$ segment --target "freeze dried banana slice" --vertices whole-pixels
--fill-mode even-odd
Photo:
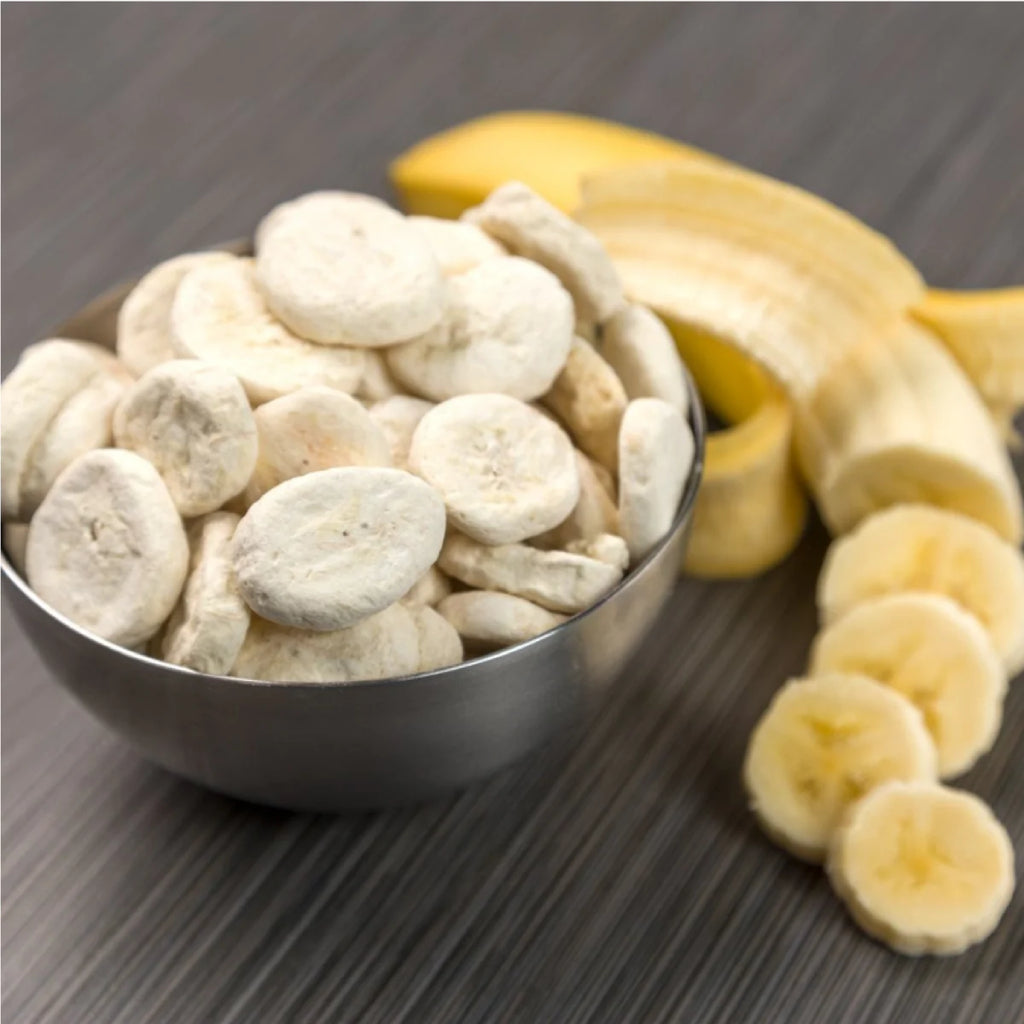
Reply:
[[[21,576],[25,577],[25,556],[28,538],[29,524],[13,522],[5,522],[2,529],[3,548],[11,564]]]
[[[473,590],[453,594],[443,599],[436,609],[454,627],[463,640],[481,647],[499,648],[529,640],[556,627],[567,620],[567,616],[554,613],[522,598],[500,592]]]
[[[220,367],[196,360],[174,360],[159,364],[142,376],[126,394],[114,414],[114,437],[119,447],[137,452],[153,464],[160,473],[181,515],[187,518],[213,512],[244,489],[257,463],[257,431],[253,414],[238,378]]]
[[[431,607],[424,605],[406,605],[407,609],[417,628],[419,640],[419,658],[417,672],[427,672],[457,664],[463,660],[463,646],[459,634],[447,620]]]
[[[481,205],[465,212],[462,219],[477,225],[515,254],[523,256],[548,268],[559,278],[572,295],[580,318],[600,324],[615,314],[624,302],[622,284],[612,262],[596,237],[520,182],[513,181],[496,188]]]
[[[463,221],[442,219],[430,216],[409,216],[408,221],[426,240],[438,261],[445,276],[453,276],[471,269],[486,261],[506,256],[507,252],[502,246],[477,226]]]
[[[1014,851],[1008,834],[987,805],[970,793],[930,783],[893,781],[875,788],[850,808],[832,841],[827,868],[832,885],[860,927],[898,952],[911,955],[959,953],[993,933],[1014,892]]]
[[[403,469],[407,468],[409,451],[414,431],[424,415],[434,407],[434,403],[404,395],[396,395],[374,404],[369,410],[370,415],[382,430],[389,443],[393,466]]]
[[[26,555],[28,582],[40,597],[76,624],[110,641],[127,646],[139,644],[154,634],[171,612],[184,585],[190,553],[181,519],[162,479],[150,463],[132,452],[102,448],[83,455],[62,472],[31,522]]]
[[[231,561],[231,542],[240,517],[227,512],[215,512],[193,521],[188,530],[191,552],[189,575],[181,596],[161,637],[161,657],[168,662],[209,674],[227,674],[235,663],[250,624],[250,611],[236,588]]]
[[[602,533],[591,539],[580,539],[572,541],[567,545],[566,550],[571,553],[585,556],[605,563],[624,573],[629,566],[629,553],[627,544],[623,538],[612,534]]]
[[[445,532],[445,509],[437,491],[413,475],[390,468],[346,467],[319,471],[287,480],[267,493],[248,510],[235,532],[233,562],[239,591],[256,614],[283,625],[321,631],[343,629],[399,600],[437,558]]]
[[[343,466],[389,466],[391,462],[390,446],[384,433],[363,406],[351,396],[328,387],[307,387],[264,404],[256,410],[254,417],[259,439],[259,452],[255,467],[245,489],[245,504],[250,505],[268,491],[285,481],[312,472]]]
[[[435,567],[431,565],[402,598],[402,603],[408,606],[422,605],[435,606],[445,597],[452,592],[452,586],[447,576]]]
[[[622,570],[588,556],[561,551],[543,551],[525,544],[483,545],[459,533],[448,533],[437,563],[449,575],[471,586],[484,590],[496,590],[522,597],[550,610],[572,614],[589,607],[618,583],[622,576]]]
[[[235,257],[225,252],[200,252],[182,255],[160,263],[141,278],[123,302],[118,314],[116,347],[118,356],[131,373],[138,377],[160,364],[177,358],[171,330],[171,308],[179,285],[186,274],[197,267],[230,261]]]
[[[419,629],[409,611],[400,605],[392,605],[348,628],[324,632],[316,632],[284,626],[254,617],[231,674],[236,677],[279,682],[341,683],[408,675],[418,671],[420,655]]]
[[[386,357],[391,371],[409,391],[437,401],[469,393],[501,392],[528,402],[547,391],[563,366],[572,343],[573,317],[571,298],[555,277],[543,268],[524,259],[508,258],[489,261],[448,280],[445,318],[435,327],[414,340],[387,349]]]
[[[605,469],[592,461],[577,450],[575,454],[580,483],[580,492],[578,500],[569,516],[556,527],[535,537],[530,541],[536,546],[547,549],[569,549],[570,544],[592,540],[603,534],[617,533],[619,529],[619,514],[614,498],[614,483]]]
[[[356,390],[364,374],[365,356],[361,350],[342,346],[325,347],[302,339],[274,319],[256,285],[252,259],[235,258],[193,268],[181,281],[172,306],[171,321],[175,350],[180,357],[199,359],[220,365],[240,379],[252,403],[257,404],[285,395],[303,386],[324,385],[349,393]]]
[[[368,348],[364,352],[365,364],[363,376],[355,393],[356,397],[365,402],[376,402],[385,400],[393,396],[405,394],[403,389],[390,373],[382,352]]]
[[[345,192],[320,192],[301,197],[273,209],[258,232],[256,275],[269,307],[277,317],[299,336],[326,345],[344,344],[362,347],[380,347],[408,340],[434,327],[442,317],[444,306],[443,280],[440,267],[427,240],[398,213],[377,199]]]
[[[487,545],[523,541],[564,521],[579,498],[579,477],[571,442],[558,426],[524,403],[502,394],[481,394],[449,399],[428,412],[415,429],[409,455],[409,466],[442,494],[450,522],[469,536]]]
[[[602,326],[597,347],[600,354],[616,373],[629,399],[648,397],[659,398],[674,406],[685,417],[688,411],[688,398],[682,361],[672,336],[663,322],[649,308],[629,303]]]
[[[669,530],[674,519],[694,458],[694,440],[688,426],[676,408],[659,399],[643,398],[631,401],[623,417],[619,439],[619,509],[621,533],[635,562],[643,558]]]
[[[575,338],[564,366],[543,401],[564,423],[578,446],[608,470],[613,472],[617,469],[619,428],[627,403],[626,393],[615,372],[590,344],[580,338]]]

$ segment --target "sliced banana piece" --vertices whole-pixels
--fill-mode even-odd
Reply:
[[[674,406],[656,398],[641,398],[630,402],[623,416],[619,437],[619,511],[621,534],[626,541],[633,561],[641,560],[668,532],[675,517],[695,455],[694,441],[688,425]]]
[[[1011,677],[1024,666],[1024,558],[1020,550],[1002,540],[993,530],[965,516],[924,505],[902,505],[872,515],[850,534],[834,542],[828,551],[818,584],[817,602],[822,622],[832,623],[866,600],[886,594],[915,591],[939,594],[949,597],[980,620]]]
[[[208,674],[227,674],[234,665],[250,625],[250,611],[237,590],[231,562],[231,542],[240,517],[228,512],[214,512],[191,522],[188,531],[191,553],[189,573],[183,592],[161,637],[160,654],[165,661]]]
[[[127,391],[114,414],[114,437],[119,447],[137,452],[152,463],[160,473],[182,517],[192,517],[215,511],[245,488],[257,462],[257,426],[245,393],[237,377],[220,367],[196,360],[173,360],[159,364],[145,374]]]
[[[573,614],[591,606],[621,580],[622,570],[591,557],[562,551],[544,551],[525,544],[483,545],[459,533],[449,532],[438,559],[439,567],[449,575],[475,588],[500,591],[522,597],[550,610]]]
[[[391,452],[387,437],[370,414],[356,399],[333,388],[315,386],[303,388],[259,406],[254,415],[259,450],[254,469],[245,488],[245,499],[247,507],[284,481],[312,472],[343,466],[391,466]]]
[[[448,281],[445,320],[415,340],[388,349],[386,356],[390,370],[410,392],[438,401],[468,393],[501,392],[529,402],[548,390],[565,362],[572,342],[573,323],[572,300],[556,278],[542,267],[518,257],[487,261]]]
[[[619,529],[619,519],[615,496],[614,482],[603,467],[593,462],[577,450],[575,454],[580,484],[579,498],[570,515],[559,525],[531,539],[533,545],[547,549],[568,549],[571,543],[590,541],[604,534],[617,533]]]
[[[235,532],[233,562],[238,588],[245,601],[259,616],[281,624],[320,632],[345,628],[399,600],[437,558],[445,533],[445,509],[436,490],[413,475],[391,468],[344,467],[311,473],[282,482],[249,508]]]
[[[1011,899],[1015,887],[1013,847],[1005,829],[985,803],[970,793],[922,781],[893,781],[877,787],[852,806],[832,839],[827,868],[832,885],[860,927],[898,952],[911,955],[959,953],[988,936],[996,928]]]
[[[409,451],[414,431],[424,415],[434,407],[434,403],[404,395],[397,395],[374,404],[369,409],[370,415],[382,430],[389,444],[393,466],[403,469],[407,468]]]
[[[579,498],[579,479],[573,448],[566,434],[554,423],[524,403],[501,393],[461,396],[439,404],[422,418],[414,433],[409,454],[409,467],[442,494],[450,522],[469,537],[486,544],[516,543],[552,528],[568,516]]]
[[[355,393],[356,397],[367,403],[382,401],[394,396],[404,394],[404,390],[392,376],[382,353],[378,350],[366,349],[364,353],[365,365],[363,376]]]
[[[522,598],[500,592],[473,590],[452,594],[441,601],[436,610],[453,626],[464,641],[483,648],[501,648],[531,639],[544,633],[566,621],[567,616],[554,613]]]
[[[282,682],[340,683],[407,675],[419,671],[420,651],[419,629],[409,611],[400,605],[392,605],[345,629],[323,632],[316,632],[284,626],[254,617],[231,674],[242,678]]]
[[[766,833],[774,841],[804,860],[819,861],[824,857],[831,836],[847,806],[871,788],[892,779],[931,781],[936,778],[937,760],[935,748],[919,710],[898,693],[864,677],[832,673],[809,679],[790,680],[779,690],[751,736],[744,767],[744,781],[754,811]]]
[[[171,321],[175,350],[180,357],[201,359],[221,366],[239,378],[254,405],[285,395],[304,386],[325,385],[350,394],[357,388],[364,374],[365,356],[362,350],[348,347],[316,345],[297,336],[274,319],[256,285],[252,259],[235,258],[194,268],[181,280],[172,306]]]
[[[453,626],[441,615],[431,607],[424,605],[405,605],[417,628],[419,640],[419,659],[417,671],[427,672],[457,664],[463,660],[463,647],[461,638]]]
[[[160,364],[178,357],[173,340],[170,318],[172,305],[179,285],[186,274],[196,267],[230,261],[235,257],[225,252],[201,252],[182,255],[160,263],[141,278],[125,299],[118,313],[116,346],[118,356],[131,373],[138,377]]]
[[[577,337],[573,342],[564,366],[542,401],[565,425],[580,448],[612,473],[617,469],[619,428],[627,403],[626,392],[612,368],[589,343]]]
[[[40,597],[73,622],[105,639],[126,646],[138,645],[153,635],[173,610],[188,571],[189,551],[184,528],[168,490],[153,465],[135,453],[103,448],[81,456],[61,473],[31,522],[26,553],[27,580]]]
[[[398,213],[377,199],[345,192],[318,192],[301,197],[273,209],[258,231],[256,275],[270,310],[300,337],[328,345],[342,344],[363,347],[380,347],[411,339],[434,327],[443,316],[444,298],[441,270],[428,241]]]
[[[993,745],[1001,724],[1003,700],[1007,687],[1006,672],[979,620],[945,596],[912,592],[883,596],[860,603],[816,637],[810,656],[809,673],[815,675],[838,673],[864,675],[902,694],[919,708],[937,749],[940,778],[949,778],[965,772]]]
[[[28,539],[29,523],[5,522],[2,528],[3,547],[8,559],[17,572],[24,577],[26,573],[25,568],[25,557]]]
[[[665,324],[650,310],[643,306],[628,303],[602,326],[597,344],[598,351],[619,378],[629,399],[648,397],[659,398],[674,406],[685,417],[688,412],[688,398],[682,361],[672,336]]]
[[[604,533],[590,539],[580,539],[569,542],[566,549],[569,553],[583,555],[589,558],[596,559],[609,565],[624,573],[629,566],[629,553],[628,546],[622,537],[615,535]]]
[[[452,584],[448,577],[435,566],[430,566],[402,598],[402,603],[409,606],[422,605],[434,607],[445,597],[452,592]]]
[[[445,276],[451,276],[465,272],[488,260],[499,258],[508,255],[504,248],[476,225],[462,221],[445,219],[429,216],[409,216],[408,221],[426,240],[438,261]]]
[[[596,237],[520,182],[510,181],[496,188],[481,205],[465,212],[462,219],[480,227],[514,253],[536,262],[552,271],[571,293],[580,319],[600,324],[613,316],[624,303],[622,286],[614,266]]]

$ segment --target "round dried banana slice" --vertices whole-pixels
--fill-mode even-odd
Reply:
[[[363,347],[386,346],[411,339],[434,327],[442,317],[444,306],[443,280],[439,264],[427,240],[397,212],[373,198],[344,192],[324,192],[308,195],[274,209],[258,233],[257,276],[269,307],[280,320],[301,337],[327,345],[345,344]]]
[[[268,491],[285,481],[312,472],[343,466],[391,466],[391,452],[387,437],[370,414],[356,399],[332,388],[310,386],[260,406],[254,414],[259,438],[259,452],[255,467],[245,491],[245,504],[250,505]]]
[[[409,451],[414,431],[424,415],[434,407],[434,403],[404,395],[397,395],[376,403],[368,411],[383,432],[389,443],[393,465],[399,468],[407,468]]]
[[[383,355],[379,350],[364,349],[365,366],[363,376],[355,393],[356,397],[365,402],[377,402],[404,393],[402,388],[390,373]]]
[[[446,313],[443,322],[416,339],[389,349],[386,356],[391,371],[409,391],[437,401],[469,393],[500,392],[529,402],[547,391],[565,362],[572,342],[573,315],[571,298],[555,277],[540,266],[517,257],[489,261],[448,280]]]
[[[265,402],[306,386],[325,385],[347,393],[354,392],[363,376],[365,357],[361,350],[342,346],[325,347],[302,339],[274,319],[256,285],[252,259],[235,258],[193,268],[181,281],[172,305],[171,321],[174,346],[179,357],[194,358],[217,364],[239,377],[253,405]]]
[[[464,653],[461,638],[453,626],[442,616],[431,607],[424,605],[408,605],[406,606],[416,625],[419,638],[419,655],[418,672],[427,672],[457,664],[463,660]]]
[[[187,273],[198,267],[232,260],[234,256],[223,252],[201,252],[181,255],[159,264],[142,277],[126,298],[119,311],[117,325],[117,355],[134,376],[141,376],[154,367],[177,357],[172,335],[170,318],[172,305],[179,285]]]
[[[236,587],[231,562],[231,542],[240,517],[227,512],[214,512],[192,522],[188,530],[191,552],[189,575],[180,599],[161,637],[161,656],[165,661],[208,674],[227,674],[234,664],[247,633],[251,616]]]
[[[445,276],[453,276],[471,269],[486,261],[507,256],[506,250],[477,226],[463,221],[449,220],[428,216],[409,216],[408,221],[426,240],[438,261]]]
[[[579,477],[572,445],[564,431],[529,405],[503,394],[481,394],[449,399],[428,412],[415,429],[409,455],[409,466],[442,494],[450,522],[470,537],[485,544],[512,543],[530,538],[564,521],[579,498]]]
[[[618,509],[614,499],[614,483],[604,468],[593,462],[577,450],[575,453],[580,482],[580,492],[578,500],[569,516],[555,528],[533,538],[531,542],[536,546],[547,549],[568,549],[572,543],[585,542],[606,534],[618,533],[619,527]]]
[[[675,407],[659,399],[642,397],[630,403],[622,419],[619,441],[619,506],[621,533],[635,562],[643,558],[669,530],[674,519],[695,454],[694,440],[687,424]]]
[[[401,599],[403,603],[410,606],[417,605],[435,606],[438,602],[452,592],[452,585],[448,577],[435,566],[429,568]]]
[[[137,452],[152,463],[160,473],[181,515],[188,518],[214,511],[245,488],[257,460],[257,431],[253,414],[240,381],[221,367],[196,360],[174,360],[159,364],[142,376],[122,399],[114,414],[114,437],[119,447]]]
[[[268,492],[246,512],[235,533],[233,561],[238,587],[244,599],[258,615],[280,624],[320,631],[343,629],[400,599],[436,559],[445,535],[444,503],[434,489],[410,473],[388,468],[346,467],[319,471],[288,480]]]
[[[520,597],[493,591],[470,590],[453,594],[443,599],[436,610],[452,625],[464,641],[483,648],[499,648],[526,641],[554,628],[567,620],[567,616],[554,613]]]
[[[483,545],[459,533],[448,533],[437,564],[449,575],[473,587],[504,592],[528,599],[549,610],[573,614],[589,607],[617,584],[622,577],[622,569],[584,555],[560,551],[543,551],[525,544]]]
[[[283,682],[341,683],[413,674],[419,670],[420,654],[420,633],[408,610],[400,605],[392,605],[348,628],[325,632],[316,632],[284,626],[254,617],[232,672],[233,676],[250,679]]]
[[[153,635],[172,611],[184,583],[190,558],[185,531],[168,490],[153,465],[135,453],[103,448],[81,456],[61,473],[30,524],[26,556],[28,581],[39,596],[68,619],[103,638],[125,646],[135,646]]]
[[[641,305],[629,304],[620,310],[602,326],[597,348],[600,354],[618,376],[629,399],[648,397],[659,398],[674,406],[685,417],[688,411],[688,398],[682,361],[668,328],[652,311]]]

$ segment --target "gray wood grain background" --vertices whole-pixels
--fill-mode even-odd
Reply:
[[[814,625],[812,586],[826,540],[815,526],[786,565],[754,582],[714,585],[683,581],[655,634],[584,732],[486,785],[434,806],[330,820],[263,810],[205,793],[139,761],[59,691],[6,613],[3,658],[3,1011],[11,1023],[600,1021],[1005,1022],[1024,1019],[1024,901],[1019,893],[996,936],[958,960],[905,961],[853,929],[819,872],[790,860],[761,838],[745,810],[738,772],[747,732],[782,679],[801,670]],[[3,10],[3,365],[96,292],[166,256],[247,232],[273,202],[321,185],[383,191],[385,161],[422,135],[495,108],[546,107],[600,114],[675,135],[822,193],[891,235],[935,283],[966,286],[1024,281],[1024,9],[1019,5],[806,6],[576,5],[6,5]],[[1024,683],[1011,692],[999,745],[962,783],[991,802],[1024,850]]]

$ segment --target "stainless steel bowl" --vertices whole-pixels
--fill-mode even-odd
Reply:
[[[124,649],[84,632],[40,600],[3,557],[4,594],[50,672],[93,714],[147,758],[185,778],[245,800],[296,809],[332,812],[420,801],[462,788],[514,762],[582,716],[589,696],[616,678],[644,636],[676,583],[703,466],[705,427],[700,400],[689,381],[696,456],[672,529],[643,562],[597,604],[541,637],[454,667],[408,677],[352,683],[302,684],[273,683],[194,673]],[[107,292],[58,329],[55,335],[91,340],[113,348],[117,311],[131,283]]]

